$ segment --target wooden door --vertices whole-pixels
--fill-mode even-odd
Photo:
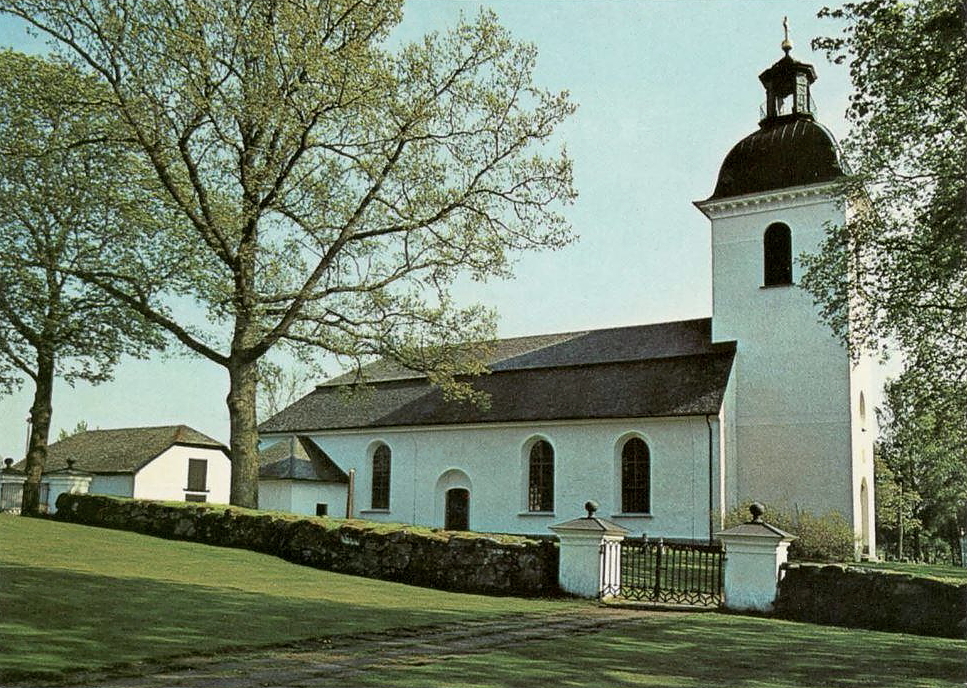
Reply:
[[[446,491],[445,520],[445,530],[469,530],[469,490],[462,488],[453,488]]]

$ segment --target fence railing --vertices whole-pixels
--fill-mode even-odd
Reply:
[[[0,484],[0,511],[7,511],[19,513],[22,507],[23,495],[23,483],[6,483]],[[41,483],[40,487],[39,502],[39,509],[43,514],[48,511],[49,483]]]
[[[645,601],[686,604],[721,605],[724,573],[724,548],[720,542],[707,543],[655,540],[644,538],[627,538],[620,542],[605,543],[601,550],[601,566],[602,596]]]

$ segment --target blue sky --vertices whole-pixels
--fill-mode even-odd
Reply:
[[[461,303],[482,302],[500,313],[498,335],[507,336],[590,329],[709,316],[711,312],[709,223],[691,203],[710,196],[722,160],[732,145],[756,129],[763,92],[756,75],[781,57],[782,17],[788,14],[794,57],[815,64],[819,78],[813,89],[821,120],[840,140],[847,132],[844,116],[850,88],[846,67],[832,65],[808,47],[812,37],[838,32],[837,24],[814,16],[824,3],[805,0],[506,0],[478,2],[451,0],[409,0],[400,36],[411,38],[452,25],[461,11],[473,15],[481,5],[492,9],[517,38],[535,43],[539,50],[537,84],[553,90],[567,89],[580,109],[558,132],[574,161],[579,200],[565,211],[580,239],[563,250],[522,255],[512,280],[482,284],[461,281],[455,292]],[[225,370],[210,362],[174,352],[148,361],[124,360],[111,384],[56,386],[52,435],[81,421],[103,428],[185,423],[220,440],[228,441]],[[32,389],[0,399],[0,457],[22,458]],[[22,25],[0,18],[0,46],[41,52],[44,43],[27,35]]]

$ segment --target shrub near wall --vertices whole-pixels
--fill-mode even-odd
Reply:
[[[300,517],[227,507],[173,504],[90,495],[63,494],[57,501],[57,519],[75,523],[133,531],[163,538],[194,541],[212,545],[246,549],[280,557],[288,561],[325,570],[452,591],[521,596],[547,596],[560,593],[557,585],[558,551],[555,543],[514,536],[489,536],[471,533],[456,533],[351,520]]]
[[[960,585],[903,574],[856,568],[851,566],[796,563],[784,564],[774,611],[775,616],[791,620],[956,638],[967,638],[967,584]]]

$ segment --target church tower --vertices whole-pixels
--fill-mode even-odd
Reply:
[[[782,46],[785,55],[758,76],[767,94],[757,130],[736,144],[724,159],[712,197],[695,204],[711,221],[713,310],[713,341],[736,341],[736,355],[723,410],[722,428],[723,464],[718,476],[725,509],[747,500],[757,500],[791,511],[807,511],[818,516],[836,510],[853,526],[861,551],[875,554],[873,527],[873,439],[875,434],[870,397],[872,367],[869,361],[852,362],[844,347],[821,321],[811,296],[797,285],[803,274],[798,256],[819,250],[826,223],[842,223],[848,208],[838,195],[836,183],[843,173],[833,135],[816,121],[811,88],[817,77],[813,66],[793,59],[788,34]]]

